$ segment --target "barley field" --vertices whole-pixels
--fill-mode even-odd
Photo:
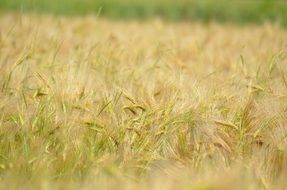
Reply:
[[[0,189],[87,189],[169,190],[180,189],[186,190],[259,189],[286,189],[287,173],[287,30],[280,25],[269,23],[261,25],[251,24],[240,26],[229,23],[224,24],[195,22],[191,23],[182,22],[172,23],[157,19],[138,21],[111,20],[95,16],[71,17],[29,13],[7,13],[0,16]]]

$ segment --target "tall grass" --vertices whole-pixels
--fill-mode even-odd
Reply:
[[[286,185],[286,108],[287,104],[286,93],[286,31],[275,25],[240,27],[231,25],[203,24],[170,24],[158,20],[143,22],[108,21],[92,17],[74,18],[28,15],[6,14],[0,18],[0,175],[0,189],[180,189],[284,189]]]

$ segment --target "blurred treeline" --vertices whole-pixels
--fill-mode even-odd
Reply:
[[[173,21],[180,21],[184,20],[191,21],[195,20],[207,22],[212,21],[231,22],[240,24],[243,23],[260,23],[268,21],[277,22],[287,27],[287,0],[205,0],[0,0],[0,7],[1,11],[5,11],[9,10],[25,12],[28,11],[49,13],[71,15],[96,14],[102,16],[117,19],[145,19],[157,17]]]

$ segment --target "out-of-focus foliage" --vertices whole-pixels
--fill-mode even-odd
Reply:
[[[31,11],[60,14],[67,14],[71,15],[80,14],[88,14],[92,13],[111,18],[122,19],[145,19],[159,16],[165,19],[174,21],[185,20],[192,20],[208,22],[212,20],[224,22],[228,21],[236,23],[261,23],[266,21],[279,22],[285,26],[287,26],[287,14],[285,14],[287,9],[287,2],[283,1],[259,0],[242,1],[238,0],[180,0],[176,1],[160,0],[77,0],[63,0],[59,1],[55,0],[0,0],[0,4],[1,10],[27,11]]]

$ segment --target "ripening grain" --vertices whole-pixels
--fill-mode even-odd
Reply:
[[[159,20],[140,22],[109,21],[92,17],[57,17],[45,16],[8,14],[0,16],[0,189],[7,189],[182,189],[282,189],[286,188],[287,167],[287,31],[275,25],[246,26],[188,23],[166,23]]]

